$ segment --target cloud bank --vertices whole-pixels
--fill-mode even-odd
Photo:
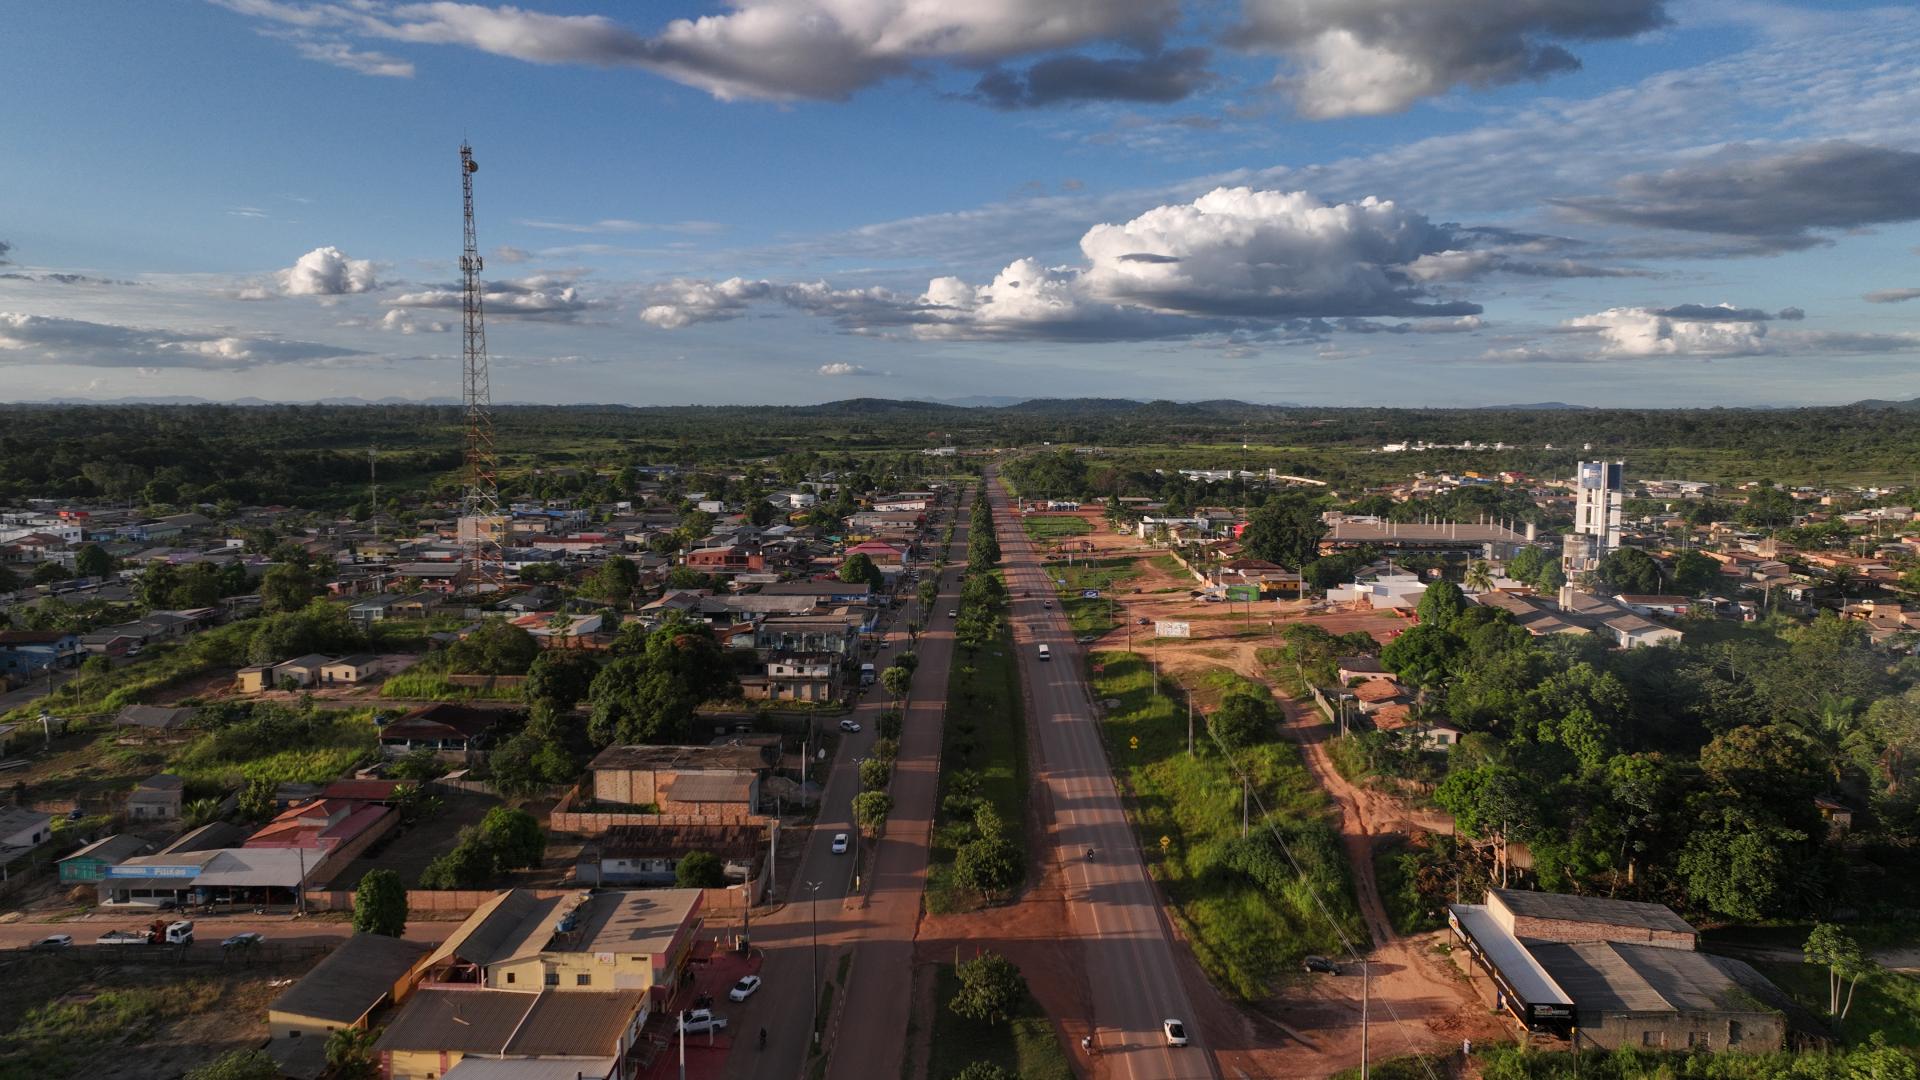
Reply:
[[[245,334],[224,330],[188,331],[123,326],[56,317],[0,312],[0,364],[60,364],[112,367],[171,367],[236,370],[266,365],[310,361],[324,362],[367,355],[354,350],[258,334]]]

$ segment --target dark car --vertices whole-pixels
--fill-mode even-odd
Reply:
[[[1338,967],[1333,960],[1324,956],[1312,955],[1304,958],[1303,965],[1303,971],[1310,973],[1317,973],[1338,974]]]

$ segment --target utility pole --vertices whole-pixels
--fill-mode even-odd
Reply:
[[[1242,779],[1243,789],[1243,805],[1242,840],[1247,837],[1249,830],[1250,781],[1243,775]]]
[[[1187,696],[1187,752],[1189,756],[1193,757],[1194,719],[1191,696]]]
[[[377,446],[371,446],[368,451],[370,490],[368,519],[372,525],[374,537],[377,541],[379,537],[379,526],[377,518],[378,510],[378,502],[377,495],[378,491],[376,465]]]
[[[1367,1080],[1369,1069],[1368,1053],[1369,1049],[1369,1031],[1370,979],[1369,960],[1364,955],[1361,960],[1363,993],[1362,1000],[1362,1013],[1361,1080]]]

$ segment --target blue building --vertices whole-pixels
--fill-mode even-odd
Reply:
[[[16,677],[27,677],[43,671],[50,667],[72,667],[78,663],[83,652],[78,634],[57,631],[27,631],[9,630],[0,632],[0,674]]]

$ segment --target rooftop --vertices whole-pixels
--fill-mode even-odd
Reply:
[[[593,769],[674,769],[692,771],[719,771],[758,770],[766,767],[767,759],[762,746],[731,744],[717,746],[683,745],[640,745],[610,746],[595,757],[589,766]]]
[[[358,933],[348,938],[272,1003],[270,1009],[350,1026],[380,1003],[393,986],[428,950],[428,945],[378,934]]]
[[[583,927],[576,942],[568,951],[654,955],[664,955],[702,898],[702,890],[678,888],[598,892],[582,907]]]
[[[1489,897],[1498,901],[1517,916],[1540,919],[1607,924],[1693,935],[1696,930],[1665,905],[1567,894],[1505,889],[1490,889]]]
[[[554,992],[542,994],[508,1043],[507,1052],[518,1055],[549,1056],[600,1054],[614,1055],[628,1026],[643,1006],[645,991],[598,991]]]
[[[1614,942],[1597,942],[1578,944],[1534,944],[1529,949],[1557,983],[1577,1000],[1582,1011],[1649,1013],[1681,1011],[1767,1011],[1767,1007],[1754,1002],[1724,966],[1731,962],[1702,953]]]
[[[525,992],[478,989],[443,989],[423,985],[391,1018],[375,1046],[376,1051],[410,1050],[502,1054],[510,1037],[530,1012],[539,995]]]

